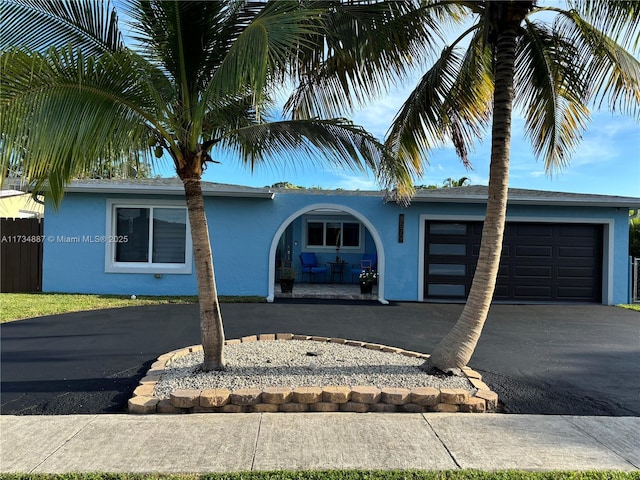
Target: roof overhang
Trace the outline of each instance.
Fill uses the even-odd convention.
[[[182,184],[169,184],[159,185],[139,184],[131,183],[127,184],[119,183],[94,183],[72,182],[64,188],[67,193],[93,193],[116,194],[142,195],[146,194],[151,195],[167,195],[184,196],[185,192]],[[260,198],[263,199],[273,199],[276,194],[268,189],[229,186],[225,185],[220,187],[215,184],[208,184],[202,183],[202,190],[203,196],[212,197]]]
[[[18,196],[29,195],[27,192],[19,191],[21,190],[7,189],[8,190],[3,189],[1,190],[0,191],[0,199],[10,198]]]
[[[595,207],[624,208],[635,209],[640,208],[640,198],[619,197],[593,196],[585,195],[579,198],[565,197],[555,197],[551,196],[543,197],[539,196],[531,197],[514,195],[508,198],[508,204],[515,205],[563,206],[578,207]],[[416,196],[412,198],[411,203],[462,203],[487,204],[487,197],[482,195],[460,195],[452,196],[434,195],[432,196]]]

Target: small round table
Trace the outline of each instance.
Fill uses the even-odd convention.
[[[344,267],[347,262],[343,261],[339,262],[328,262],[330,266],[331,270],[331,276],[330,283],[337,283],[335,280],[337,275],[340,283],[344,283]]]

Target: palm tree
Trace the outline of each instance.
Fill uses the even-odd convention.
[[[464,367],[471,358],[486,319],[493,296],[501,253],[506,214],[510,153],[511,119],[515,107],[524,113],[527,135],[537,156],[543,158],[548,173],[566,167],[589,119],[589,106],[603,107],[638,117],[640,102],[640,63],[627,49],[637,52],[640,45],[640,5],[637,1],[567,0],[565,9],[553,4],[545,6],[536,1],[494,0],[475,1],[455,0],[424,0],[410,15],[422,15],[429,20],[447,20],[461,27],[462,33],[445,47],[424,74],[396,116],[388,134],[386,144],[406,163],[412,163],[417,171],[431,149],[451,140],[464,164],[469,165],[468,152],[492,120],[490,168],[487,205],[477,266],[466,304],[456,324],[435,349],[425,368],[435,367],[442,370]],[[337,58],[332,69],[323,72],[324,78],[311,83],[329,88],[337,70],[349,70],[349,64]],[[360,86],[355,75],[354,85],[337,84],[333,97],[340,98],[353,94]],[[306,91],[298,91],[296,99],[288,106],[293,111],[304,102]],[[307,111],[308,117],[317,114],[321,109]],[[317,87],[307,89],[313,95]]]
[[[460,179],[456,180],[450,177],[443,182],[446,188],[450,188],[466,186],[470,184],[470,181],[468,177],[461,177]]]
[[[601,103],[607,96],[611,110],[621,109],[638,117],[640,102],[640,63],[617,42],[638,47],[638,24],[640,9],[636,2],[571,2],[570,9],[565,10],[555,7],[537,7],[535,2],[486,2],[472,6],[479,20],[465,57],[473,56],[473,49],[492,60],[484,69],[479,65],[481,74],[493,79],[493,96],[486,106],[491,108],[493,119],[491,134],[492,142],[487,206],[478,261],[467,302],[456,324],[435,349],[425,367],[444,369],[465,366],[473,354],[488,314],[496,283],[505,225],[508,188],[511,124],[514,103],[525,112],[527,134],[537,156],[543,156],[547,172],[566,166],[588,119],[588,105],[595,99]],[[533,17],[544,10],[557,14],[556,21],[549,25]],[[477,82],[458,77],[460,90]],[[468,74],[463,64],[462,75]]]
[[[202,172],[212,161],[213,147],[232,151],[251,168],[263,161],[303,161],[312,156],[353,170],[373,169],[384,186],[396,183],[402,188],[411,188],[410,168],[384,154],[383,145],[365,131],[345,119],[321,117],[267,121],[267,116],[280,87],[303,77],[310,58],[315,65],[329,53],[324,46],[338,43],[332,35],[341,36],[351,28],[366,41],[375,29],[380,36],[386,28],[394,30],[389,13],[402,5],[383,1],[379,11],[360,16],[361,7],[346,5],[346,17],[341,17],[341,2],[257,1],[235,0],[220,1],[136,0],[119,2],[130,21],[130,39],[125,43],[115,10],[107,0],[3,0],[0,7],[3,24],[0,40],[2,88],[0,94],[1,141],[0,166],[6,172],[17,164],[36,190],[46,188],[50,199],[58,205],[67,182],[101,164],[119,164],[134,155],[152,159],[151,153],[169,155],[183,184],[192,238],[199,299],[201,333],[205,354],[203,370],[224,369],[224,333],[217,295],[210,240],[201,187]],[[398,40],[409,46],[413,30],[407,30],[407,40],[397,31]],[[408,54],[400,49],[387,58]],[[339,33],[327,30],[339,25]]]

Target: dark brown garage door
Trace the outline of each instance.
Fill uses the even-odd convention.
[[[549,301],[572,302],[602,302],[602,225],[587,224],[512,223],[506,226],[500,270],[494,299],[500,301]],[[426,221],[425,242],[425,278],[424,299],[464,299],[468,294],[478,257],[482,226],[482,222],[461,222]]]

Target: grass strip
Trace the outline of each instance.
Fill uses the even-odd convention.
[[[194,475],[129,474],[123,473],[80,473],[58,474],[2,474],[0,478],[8,480],[636,480],[640,479],[640,472],[598,471],[559,471],[539,472],[516,470],[493,471],[489,472],[474,470],[424,471],[397,470],[393,471],[336,470],[327,471],[283,471],[261,472],[217,473]]]
[[[616,305],[619,307],[636,311],[639,311],[640,313],[640,304],[618,304],[620,305]]]
[[[122,295],[59,294],[55,293],[1,293],[0,298],[0,323],[35,317],[82,311],[162,304],[194,304],[198,302],[198,296],[139,296],[135,299]],[[266,301],[264,297],[246,297],[221,296],[218,300],[222,303],[253,303]]]

